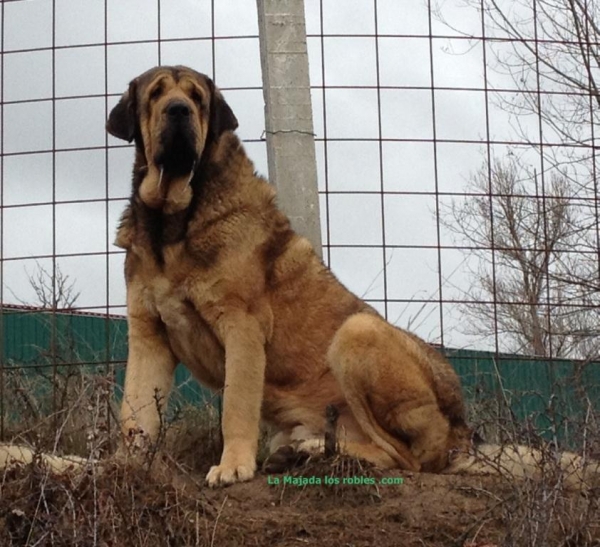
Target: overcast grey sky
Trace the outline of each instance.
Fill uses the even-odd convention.
[[[240,121],[239,133],[260,174],[267,174],[256,5],[254,0],[215,0],[214,67],[210,0],[129,0],[106,0],[107,23],[103,0],[55,0],[55,14],[50,0],[4,2],[2,95],[3,101],[2,240],[3,302],[36,302],[27,278],[39,263],[51,271],[51,258],[32,258],[56,254],[61,270],[73,278],[81,295],[77,305],[87,309],[111,304],[113,313],[124,313],[123,255],[112,244],[118,219],[129,193],[133,149],[104,133],[105,116],[133,77],[156,64],[185,64],[214,77]],[[320,0],[305,0],[314,118],[320,190],[330,189],[329,195],[320,194],[324,238],[329,234],[331,268],[350,289],[369,300],[389,299],[388,319],[411,328],[430,341],[441,341],[440,304],[421,301],[439,300],[435,183],[441,192],[461,192],[470,173],[481,165],[486,137],[483,52],[482,42],[458,39],[461,33],[478,35],[481,26],[479,13],[456,0],[443,1],[444,15],[456,31],[432,18],[433,40],[428,37],[430,20],[425,2],[414,0],[378,0],[376,43],[374,3],[368,0],[322,0],[322,26]],[[462,299],[468,287],[465,257],[455,249],[441,251],[442,300]],[[479,343],[457,331],[457,305],[446,302],[442,308],[445,344],[459,348]],[[498,141],[516,139],[508,114],[489,104],[490,137]],[[488,86],[509,88],[510,82],[490,72]],[[451,246],[452,238],[442,229],[439,243]],[[505,155],[506,145],[492,145],[493,155]],[[437,142],[434,148],[433,104]],[[385,263],[387,294],[383,291]],[[373,302],[383,312],[383,303]]]

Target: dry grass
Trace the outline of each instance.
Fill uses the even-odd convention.
[[[26,382],[40,382],[32,377],[10,380],[24,391],[14,391],[5,404],[8,428],[14,440],[45,450],[103,459],[102,467],[90,463],[83,473],[58,476],[49,474],[38,462],[5,470],[0,477],[0,546],[122,546],[133,547],[249,545],[398,545],[398,536],[404,538],[402,545],[475,547],[494,546],[592,547],[600,545],[600,488],[577,492],[566,489],[564,471],[557,465],[556,448],[527,425],[516,425],[498,405],[488,411],[480,404],[476,418],[487,423],[504,442],[526,442],[539,448],[543,457],[540,477],[515,480],[506,477],[482,478],[418,474],[405,476],[404,486],[381,487],[380,478],[401,475],[397,472],[383,472],[357,460],[340,456],[308,458],[287,474],[297,479],[320,477],[322,486],[290,484],[271,485],[267,474],[260,474],[253,482],[213,492],[204,487],[203,478],[209,467],[218,461],[222,446],[218,413],[211,405],[201,408],[176,405],[164,421],[159,450],[151,451],[144,462],[133,465],[111,457],[115,450],[116,422],[114,386],[100,378],[80,372],[80,376],[53,378],[61,394],[55,414],[43,416],[52,392]],[[581,425],[581,447],[589,456],[599,439],[596,417],[590,414]],[[374,484],[349,484],[343,480],[352,476],[373,479]],[[30,394],[41,393],[37,401]]]
[[[212,407],[176,407],[164,421],[158,446],[133,464],[114,456],[117,434],[117,403],[112,396],[115,386],[98,376],[88,375],[79,368],[49,378],[13,369],[9,381],[6,428],[12,442],[32,446],[37,453],[75,454],[89,458],[90,462],[82,472],[59,475],[50,474],[37,457],[31,465],[18,465],[4,470],[0,480],[0,545],[21,546],[29,545],[70,546],[106,545],[117,546],[210,545],[211,534],[198,524],[215,513],[211,504],[202,501],[203,475],[211,464],[219,459],[221,447],[218,412]],[[56,410],[44,416],[44,410],[55,404]],[[58,396],[45,386],[54,382]],[[91,461],[102,457],[101,466]]]
[[[171,480],[164,480],[142,468],[116,464],[103,467],[102,471],[91,465],[86,473],[77,476],[65,475],[61,476],[49,475],[46,470],[35,464],[24,468],[10,470],[4,475],[0,491],[3,509],[0,519],[0,536],[3,545],[50,545],[54,546],[99,545],[201,545],[194,520],[200,501],[192,497],[181,488],[174,487]]]

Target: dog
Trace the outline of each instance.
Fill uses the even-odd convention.
[[[277,207],[275,189],[256,172],[235,132],[239,123],[222,94],[209,77],[184,66],[160,66],[136,76],[109,115],[105,129],[114,137],[135,143],[132,194],[117,231],[116,245],[126,250],[125,268],[129,346],[121,419],[126,446],[146,448],[158,438],[162,410],[171,389],[175,367],[181,361],[204,386],[223,391],[222,435],[224,444],[220,462],[209,470],[206,480],[211,487],[249,480],[254,477],[261,419],[275,431],[269,447],[273,459],[290,452],[321,451],[328,424],[326,409],[336,408],[335,433],[341,452],[385,468],[434,472],[483,469],[472,459],[472,432],[467,423],[459,378],[447,360],[420,338],[387,322],[378,312],[343,286],[322,262],[307,239],[294,232],[287,217]]]
[[[469,441],[460,383],[450,364],[420,339],[387,323],[376,311],[346,289],[323,264],[308,241],[293,231],[286,216],[276,206],[274,188],[257,174],[234,131],[239,123],[219,90],[208,77],[182,66],[153,68],[134,80],[108,117],[107,130],[113,136],[136,144],[132,194],[118,230],[116,244],[127,250],[125,267],[129,331],[129,348],[122,414],[125,436],[155,439],[161,421],[155,393],[167,399],[176,364],[182,361],[203,384],[224,392],[222,427],[224,447],[220,463],[209,471],[207,481],[212,485],[248,480],[254,476],[260,419],[265,420],[278,431],[271,444],[272,452],[291,443],[317,442],[325,434],[327,405],[338,408],[337,430],[345,452],[384,467],[439,471],[447,466],[449,453]]]

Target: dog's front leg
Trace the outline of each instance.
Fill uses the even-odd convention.
[[[124,391],[121,412],[122,431],[125,438],[125,444],[131,448],[146,450],[157,440],[162,422],[161,418],[172,384],[176,364],[176,359],[171,350],[162,324],[159,318],[153,317],[147,312],[130,312],[128,317],[129,339],[129,349]]]
[[[265,336],[257,319],[242,310],[222,314],[217,321],[216,330],[225,347],[225,379],[222,424],[224,447],[220,464],[211,468],[206,479],[210,486],[214,486],[249,480],[253,478],[256,467],[256,457],[258,442],[260,417],[266,361],[265,352]]]

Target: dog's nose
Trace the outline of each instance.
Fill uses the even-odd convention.
[[[182,101],[173,101],[167,106],[166,111],[169,117],[175,119],[182,119],[188,117],[190,114],[190,109],[188,105]]]

